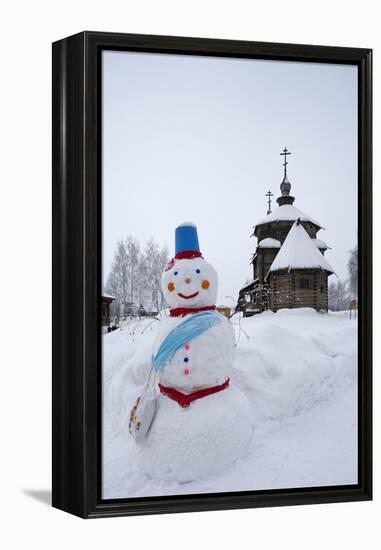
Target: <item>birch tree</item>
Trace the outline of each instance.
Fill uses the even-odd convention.
[[[113,311],[123,313],[127,304],[131,307],[134,306],[137,310],[141,305],[146,309],[159,311],[165,307],[165,301],[161,289],[161,275],[168,261],[169,253],[166,247],[160,248],[157,242],[152,238],[147,242],[143,252],[138,241],[133,236],[129,236],[123,241],[119,241],[117,244],[111,269],[106,281],[105,290],[115,297],[115,301],[113,305]]]
[[[350,252],[349,259],[347,265],[349,276],[348,282],[349,284],[349,291],[352,298],[357,299],[358,291],[358,244]]]
[[[332,311],[343,311],[348,309],[350,298],[348,290],[346,284],[340,280],[336,283],[334,282],[330,283],[328,291],[328,297],[329,309]]]
[[[125,244],[127,255],[127,262],[129,278],[129,301],[132,305],[136,302],[137,298],[137,291],[138,283],[137,279],[138,271],[138,267],[140,256],[140,247],[138,241],[131,236],[128,236]]]

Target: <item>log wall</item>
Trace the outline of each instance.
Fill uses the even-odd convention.
[[[268,273],[271,266],[276,256],[279,251],[279,248],[269,249],[271,248],[258,248],[257,251],[257,256],[254,262],[253,267],[253,279],[258,279],[263,282]]]
[[[282,244],[295,221],[280,221],[278,222],[273,222],[256,227],[256,234],[259,242],[264,239],[270,237],[279,240]],[[320,228],[310,222],[306,222],[302,221],[301,223],[304,228],[308,234],[312,238],[316,238],[317,233]]]
[[[318,310],[328,311],[328,276],[326,272],[318,270],[294,270],[290,272],[283,270],[282,271],[272,272],[269,277],[270,289],[270,308],[273,312],[283,308],[291,308],[309,307]],[[303,281],[308,281],[308,287],[303,287]]]

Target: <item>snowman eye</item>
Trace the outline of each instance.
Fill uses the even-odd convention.
[[[178,274],[178,273],[176,270],[174,273],[174,276],[177,276]]]
[[[200,273],[200,269],[196,269],[196,273],[199,274]]]

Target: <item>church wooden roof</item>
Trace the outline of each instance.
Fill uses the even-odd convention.
[[[324,229],[318,222],[292,205],[286,204],[277,208],[272,212],[260,220],[256,225],[254,229],[258,226],[274,222],[285,221],[295,221],[299,219],[305,222],[310,222],[315,225],[320,229]]]

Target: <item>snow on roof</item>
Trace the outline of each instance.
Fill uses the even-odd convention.
[[[260,279],[257,278],[245,283],[240,289],[240,291],[244,290],[252,285]]]
[[[258,222],[256,225],[257,226],[271,222],[282,221],[296,221],[298,218],[302,221],[308,221],[312,223],[321,228],[323,227],[315,220],[309,216],[305,214],[292,205],[286,204],[277,208],[272,212]]]
[[[328,272],[335,273],[326,259],[309,236],[303,226],[299,223],[295,222],[288,234],[280,250],[274,260],[270,268],[270,272],[285,269],[296,269],[319,268]]]
[[[258,243],[258,248],[280,248],[281,246],[281,244],[279,240],[272,238],[269,237],[262,240]]]
[[[102,297],[113,299],[115,300],[115,297],[112,295],[106,292],[102,292]]]
[[[330,248],[323,240],[319,239],[315,238],[317,239],[312,239],[312,240],[319,249],[328,249]]]

